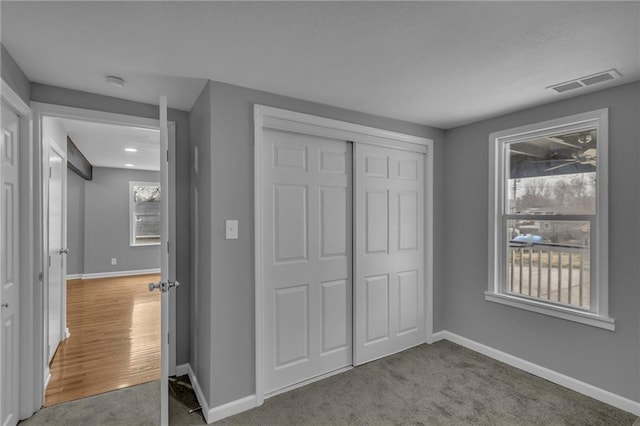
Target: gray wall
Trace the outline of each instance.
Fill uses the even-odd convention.
[[[160,246],[130,246],[129,194],[129,181],[154,182],[160,182],[160,173],[156,171],[133,170],[117,168],[93,167],[93,180],[85,182],[84,274],[160,268]],[[111,258],[117,258],[117,265],[111,265]]]
[[[215,379],[209,398],[210,406],[217,406],[254,393],[254,276],[253,205],[254,192],[253,177],[253,107],[256,103],[434,139],[437,147],[435,162],[441,163],[443,132],[432,128],[313,103],[240,87],[214,82],[204,89],[210,89],[212,102],[211,174],[213,204],[210,216],[213,272],[212,279],[212,351],[209,357],[212,363],[212,375]],[[224,240],[225,219],[237,219],[239,223],[239,240]],[[436,187],[436,203],[442,198],[441,186]],[[442,170],[438,167],[437,174],[442,175]],[[201,164],[205,161],[201,154]]]
[[[192,279],[190,309],[191,334],[190,339],[190,363],[193,370],[205,395],[210,395],[212,379],[212,367],[211,355],[213,342],[211,332],[211,306],[212,302],[211,269],[212,248],[211,241],[211,139],[211,101],[209,84],[206,84],[190,112],[190,125],[191,163],[190,167],[191,189],[191,209],[192,215],[191,224],[191,261]],[[194,156],[197,150],[198,158],[197,170]]]
[[[638,212],[640,83],[633,83],[446,131],[444,155],[444,178],[446,189],[444,196],[445,221],[440,223],[447,238],[443,240],[444,281],[440,283],[444,292],[444,329],[636,401],[640,401],[639,303],[638,237],[640,233]],[[616,328],[614,332],[485,301],[482,293],[487,289],[488,183],[489,133],[592,110],[609,107],[609,159],[610,163],[609,188],[609,272],[610,315],[616,319]]]
[[[30,94],[30,83],[23,71],[22,71],[13,58],[3,45],[0,44],[0,71],[2,78],[16,93],[25,103],[29,104]]]
[[[176,157],[175,161],[176,185],[176,278],[182,285],[176,293],[176,325],[177,329],[176,354],[177,364],[187,363],[189,359],[189,285],[190,281],[189,254],[189,209],[185,208],[189,203],[189,114],[183,111],[168,109],[168,120],[176,122]],[[52,86],[36,83],[31,83],[31,100],[40,102],[136,116],[157,119],[159,118],[159,111],[157,106]]]
[[[67,261],[67,275],[74,275],[84,273],[84,246],[85,206],[85,180],[72,171],[67,169],[67,245],[69,252],[66,257]]]

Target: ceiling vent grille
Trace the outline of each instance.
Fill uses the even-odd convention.
[[[590,86],[600,83],[620,78],[621,74],[615,69],[605,71],[576,79],[546,87],[558,93],[561,93],[572,90]]]

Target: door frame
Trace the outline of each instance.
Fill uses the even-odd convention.
[[[50,167],[49,152],[50,150],[56,153],[63,160],[62,187],[62,211],[61,248],[67,247],[67,205],[67,179],[66,175],[67,165],[67,158],[66,147],[62,147],[55,141],[43,140],[43,181],[42,185],[43,193],[43,249],[43,259],[48,259],[50,249],[49,232],[50,215],[49,202],[50,181],[45,172]],[[67,257],[63,255],[61,268],[62,280],[59,294],[61,306],[60,307],[61,317],[59,334],[60,332],[60,343],[70,336],[66,323],[66,271]],[[44,293],[43,298],[45,311],[44,317],[48,323],[51,298],[49,282],[49,267],[43,267],[43,283],[47,283],[43,288]],[[49,351],[50,347],[49,337],[50,331],[49,326],[44,329],[45,348],[47,352],[47,365],[43,376],[46,378],[45,387],[50,377],[50,373],[48,365],[52,357]]]
[[[263,296],[262,233],[264,229],[262,214],[264,205],[261,192],[262,184],[262,171],[263,129],[275,129],[340,140],[424,153],[425,157],[424,232],[425,257],[424,261],[425,329],[425,343],[434,342],[433,333],[433,157],[434,140],[400,133],[296,112],[262,105],[254,104],[254,253],[255,287],[255,386],[256,407],[264,403],[264,372],[263,361],[264,357],[263,320]]]
[[[20,148],[19,159],[19,179],[21,190],[20,204],[19,208],[21,220],[20,229],[21,252],[20,261],[20,285],[18,326],[20,331],[20,356],[18,360],[21,380],[18,388],[19,402],[19,418],[22,419],[30,416],[34,412],[23,402],[29,400],[33,390],[34,382],[26,379],[32,370],[34,359],[34,340],[25,335],[25,325],[31,318],[33,314],[33,305],[28,301],[38,286],[39,272],[35,267],[38,261],[34,241],[39,220],[35,215],[36,195],[33,174],[36,167],[32,134],[32,128],[33,112],[29,104],[23,100],[19,96],[4,79],[0,78],[0,95],[2,103],[16,113],[19,118],[19,144]]]
[[[44,262],[46,255],[45,233],[46,227],[43,182],[44,172],[43,168],[45,152],[42,136],[42,121],[44,117],[62,118],[155,129],[159,129],[160,121],[156,119],[36,102],[31,102],[32,116],[27,130],[31,138],[30,143],[31,163],[26,178],[28,183],[31,211],[33,225],[23,241],[28,241],[33,259],[30,265],[30,273],[35,277],[29,284],[27,291],[23,293],[21,303],[22,312],[31,316],[22,315],[21,334],[21,352],[25,361],[21,373],[23,380],[27,385],[21,393],[21,418],[28,418],[43,406],[48,367],[44,335],[48,320],[44,314],[44,287],[46,287]],[[176,171],[175,166],[175,149],[176,141],[175,122],[167,122],[169,137],[168,161],[169,201],[169,238],[173,243],[176,239],[175,206]],[[175,358],[176,308],[175,292],[170,292],[169,301],[169,333],[173,337],[169,339],[169,374],[175,374],[176,356]],[[169,253],[169,272],[175,276],[175,247]],[[62,319],[66,329],[66,318]],[[31,121],[33,125],[33,135],[31,131]]]

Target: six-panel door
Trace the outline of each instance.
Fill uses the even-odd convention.
[[[2,105],[2,133],[0,141],[0,184],[1,188],[0,199],[0,258],[0,410],[0,424],[9,426],[17,424],[18,420],[19,358],[19,329],[18,325],[19,283],[19,257],[20,253],[19,242],[20,223],[19,210],[19,159],[18,116]]]
[[[351,158],[350,147],[347,142],[281,131],[264,129],[262,175],[263,221],[264,335],[265,395],[269,393],[352,364],[352,250],[351,243],[352,227]]]
[[[354,364],[358,365],[425,342],[424,312],[424,154],[363,144],[354,144],[355,165],[355,267]]]

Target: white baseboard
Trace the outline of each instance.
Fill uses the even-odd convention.
[[[185,364],[177,365],[175,371],[175,375],[178,377],[189,374],[189,364],[187,363]]]
[[[44,371],[43,384],[44,382],[43,392],[43,396],[45,392],[51,379],[51,375],[49,366],[47,366]]]
[[[188,374],[195,393],[199,403],[202,408],[202,412],[206,422],[210,424],[214,422],[239,413],[248,410],[257,406],[257,399],[255,395],[251,395],[210,409],[203,392],[195,375],[189,364],[183,364],[176,367],[176,372],[181,371],[186,368]]]
[[[509,354],[456,334],[445,330],[433,334],[441,340],[445,339],[479,353],[560,385],[630,413],[640,416],[640,403],[613,393],[576,379]]]
[[[160,268],[153,268],[151,269],[132,270],[124,271],[118,271],[95,273],[79,274],[71,275],[67,275],[67,279],[84,279],[105,278],[125,276],[141,275],[152,274],[157,274],[161,273]]]
[[[248,410],[257,406],[257,399],[255,394],[215,407],[210,410],[207,422],[211,423],[242,412]]]
[[[431,334],[426,343],[430,344],[435,343],[439,341],[447,339],[446,338],[445,331],[440,331]]]
[[[215,420],[209,420],[210,410],[208,405],[207,400],[191,367],[190,364],[187,364],[187,372],[197,399],[201,407],[202,412],[205,418],[205,421],[209,424]]]

